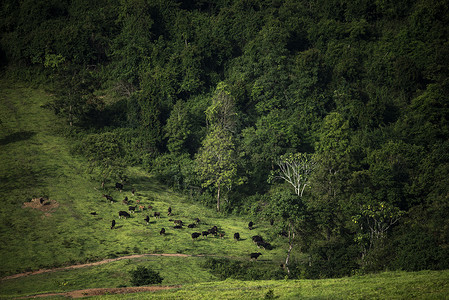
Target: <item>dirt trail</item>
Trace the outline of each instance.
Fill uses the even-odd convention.
[[[200,257],[204,255],[196,255],[180,254],[176,253],[172,254],[168,253],[164,253],[158,254],[150,253],[148,254],[139,254],[120,257],[119,258],[107,259],[95,262],[90,263],[73,265],[64,267],[55,268],[47,269],[43,269],[36,271],[25,272],[12,275],[1,278],[0,281],[5,280],[18,278],[26,276],[34,275],[51,272],[55,272],[57,271],[75,269],[87,267],[100,265],[108,263],[125,259],[132,259],[139,258],[147,256],[156,256],[179,257]]]
[[[20,299],[25,299],[45,297],[62,296],[73,298],[80,298],[94,296],[109,294],[124,294],[129,293],[148,292],[152,292],[156,291],[169,289],[180,288],[182,285],[177,285],[173,286],[152,286],[134,287],[112,288],[94,288],[90,289],[78,290],[68,292],[54,293],[39,294],[25,297],[17,298]]]

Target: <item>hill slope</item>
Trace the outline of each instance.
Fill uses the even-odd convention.
[[[179,253],[203,256],[196,258],[183,259],[183,267],[179,267],[179,258],[147,258],[140,261],[149,262],[157,270],[163,272],[166,284],[207,281],[215,278],[200,267],[200,261],[204,260],[204,256],[225,257],[247,261],[251,252],[263,252],[260,264],[272,264],[276,266],[284,259],[284,241],[276,235],[272,226],[258,223],[251,232],[247,227],[247,220],[231,216],[224,216],[194,203],[186,202],[184,198],[161,185],[150,175],[137,168],[128,168],[129,179],[122,192],[109,185],[103,191],[99,183],[92,180],[86,170],[84,158],[71,156],[69,144],[70,140],[63,136],[64,123],[43,107],[52,97],[40,89],[34,89],[15,83],[0,81],[2,92],[0,106],[1,115],[0,158],[0,197],[2,204],[0,208],[0,236],[3,242],[0,247],[0,277],[27,271],[33,271],[89,262],[135,254],[150,253]],[[80,279],[88,287],[102,286],[113,287],[129,283],[128,272],[139,260],[128,261],[113,267],[114,280],[103,280],[97,275],[95,281]],[[128,207],[121,202],[127,196],[135,206],[139,200],[145,211],[137,211],[126,220],[118,218],[118,210],[128,211]],[[206,230],[215,225],[225,234],[224,238],[211,237],[192,240],[191,233]],[[258,249],[251,241],[251,236],[258,234],[268,237],[274,246],[273,250]],[[197,228],[173,229],[174,223],[169,219],[181,219],[186,224],[193,223],[196,217],[201,220]],[[233,238],[233,232],[239,232],[243,240],[237,242]],[[103,194],[109,194],[116,200],[112,203],[104,199]],[[152,217],[154,211],[162,212],[160,220]],[[173,215],[167,216],[167,207],[172,207]],[[146,215],[152,216],[148,225],[144,220]],[[110,229],[112,219],[117,223],[115,229]],[[166,235],[159,235],[161,227],[166,229]],[[174,275],[169,272],[178,269],[178,274]],[[137,191],[134,196],[131,192],[132,188]],[[42,196],[44,203],[38,201]]]

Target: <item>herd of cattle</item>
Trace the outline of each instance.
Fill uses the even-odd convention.
[[[152,211],[153,207],[151,205],[145,206],[140,204],[140,200],[136,200],[136,206],[129,205],[133,202],[126,196],[122,202],[122,203],[128,206],[128,210],[119,210],[118,215],[119,219],[125,219],[130,218],[133,213],[137,210],[142,212],[145,210]],[[205,238],[212,236],[223,238],[225,237],[225,232],[219,230],[218,226],[214,226],[209,229],[191,233],[192,240],[196,240],[200,237]],[[262,236],[256,235],[252,237],[252,241],[260,248],[267,250],[273,249],[272,245],[268,242],[263,240]],[[173,222],[173,229],[182,229],[185,225],[182,220],[169,219],[170,222]],[[198,228],[201,222],[199,218],[195,218],[192,223],[187,225],[188,228]],[[112,196],[104,194],[102,196],[112,203],[117,202]],[[262,254],[258,252],[256,253],[250,253],[250,259],[256,259]],[[161,212],[155,211],[152,214],[155,219],[161,219]],[[235,232],[233,236],[234,240],[240,241],[241,237],[239,232]],[[120,183],[116,183],[115,188],[121,192],[124,186]],[[172,208],[168,206],[167,212],[167,216],[173,216]],[[248,223],[248,229],[252,230],[255,224],[252,221]],[[148,215],[143,219],[148,225],[150,222],[150,216]],[[161,227],[160,235],[166,235],[166,229]],[[112,220],[111,229],[116,228],[116,220]],[[131,194],[135,196],[135,190],[132,188]],[[93,212],[90,214],[94,215],[97,213]]]

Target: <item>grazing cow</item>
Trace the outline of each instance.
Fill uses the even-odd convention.
[[[162,228],[160,232],[160,235],[165,235],[166,231],[165,228]]]
[[[207,236],[209,233],[209,231],[202,231],[202,233],[201,233],[203,237],[207,237]]]
[[[213,226],[212,228],[208,230],[209,233],[215,235],[217,235],[218,228],[216,227],[218,226]]]
[[[136,208],[136,206],[129,206],[128,209],[129,207],[129,212],[132,213],[134,213]]]
[[[182,226],[183,224],[182,220],[175,220],[173,221],[176,225],[177,224]]]
[[[154,212],[154,217],[159,219],[160,217],[160,212]]]
[[[149,223],[149,216],[147,215],[144,220],[144,222],[145,220],[148,225]]]
[[[168,209],[168,215],[169,217],[172,213],[172,209],[170,206]]]
[[[250,257],[252,260],[253,258],[257,260],[257,258],[261,255],[263,254],[259,253],[252,253],[251,252]]]
[[[195,228],[196,226],[196,224],[192,223],[194,224],[190,224],[189,223],[188,228]]]
[[[234,233],[234,239],[238,241],[239,239],[240,241],[240,234],[238,233]]]
[[[254,243],[263,242],[263,238],[261,236],[257,235],[255,236],[253,236],[252,239]]]
[[[124,211],[119,211],[119,218],[124,217],[125,219],[130,217],[130,214],[128,212]]]
[[[42,197],[40,197],[39,200],[41,205],[43,205],[45,201],[46,200]]]
[[[193,240],[199,237],[200,235],[201,237],[201,234],[196,232],[195,232],[191,234],[191,236]]]
[[[224,239],[225,233],[223,232],[221,233],[219,233],[219,237],[222,239]]]
[[[112,220],[111,230],[112,229],[115,227],[116,223],[116,221],[114,220]]]
[[[122,201],[124,203],[122,204],[128,205],[129,204],[128,197],[124,197],[126,198]]]
[[[116,183],[115,186],[115,188],[121,191],[123,190],[123,184],[119,183]]]
[[[103,194],[103,198],[104,197],[112,203],[113,201],[114,203],[114,200],[112,196]]]
[[[251,220],[248,225],[249,230],[252,230],[254,225],[254,224]]]
[[[139,205],[139,210],[142,211],[144,210],[145,206],[143,205]]]
[[[97,213],[96,212],[92,212],[89,214],[93,215],[97,215]]]
[[[200,219],[199,218],[195,218],[194,220],[198,225],[200,223]]]
[[[176,225],[175,224],[174,229],[182,229],[183,228],[182,225]]]

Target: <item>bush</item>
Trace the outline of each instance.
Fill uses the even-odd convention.
[[[131,279],[131,284],[134,286],[139,286],[151,284],[158,284],[162,282],[163,280],[159,273],[148,268],[142,266],[138,266],[135,270],[130,271]]]

